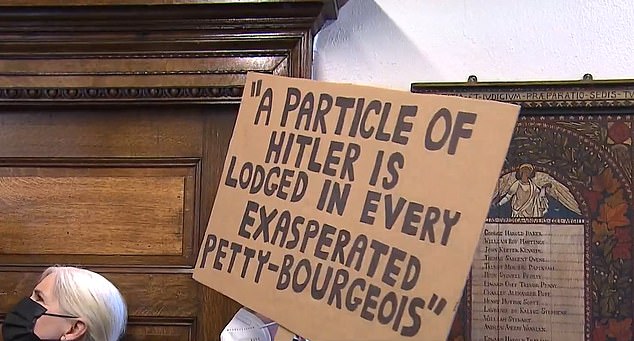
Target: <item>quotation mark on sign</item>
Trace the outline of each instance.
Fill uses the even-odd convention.
[[[251,97],[256,97],[260,96],[262,85],[262,80],[259,80],[252,82],[251,87],[251,94],[250,92]]]
[[[430,311],[431,310],[433,309],[433,311],[436,315],[440,315],[440,314],[445,307],[447,303],[447,301],[443,298],[439,299],[438,301],[438,296],[434,293],[427,307]],[[434,305],[436,305],[435,309],[434,310]]]

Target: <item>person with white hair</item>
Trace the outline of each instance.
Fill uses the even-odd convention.
[[[30,297],[25,297],[7,314],[2,325],[3,341],[118,341],[124,334],[128,316],[126,302],[117,288],[109,281],[101,275],[91,271],[75,267],[53,266],[45,270],[42,274]]]

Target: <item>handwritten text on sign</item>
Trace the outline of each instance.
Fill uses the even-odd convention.
[[[442,326],[438,335],[446,334],[463,286],[517,114],[516,106],[444,97],[432,97],[347,85],[336,85],[270,76],[250,74],[222,177],[216,201],[194,274],[195,279],[274,319],[294,331],[315,340],[358,339],[364,335],[409,338]],[[311,311],[311,316],[333,318],[330,328],[315,328],[310,321],[297,316],[293,309]],[[477,155],[477,149],[492,139],[485,130],[493,122],[497,122],[494,137],[501,146]],[[451,191],[460,182],[464,183],[461,193],[483,202],[453,200]],[[487,105],[497,107],[503,112],[498,120],[478,112]],[[467,174],[478,175],[479,185],[469,184],[463,179]]]

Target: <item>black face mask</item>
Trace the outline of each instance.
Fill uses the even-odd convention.
[[[2,325],[2,334],[4,341],[56,341],[60,340],[41,339],[34,333],[34,329],[37,319],[43,315],[65,318],[78,318],[73,316],[56,314],[50,313],[46,313],[46,308],[28,297],[26,297],[17,304],[7,315]]]

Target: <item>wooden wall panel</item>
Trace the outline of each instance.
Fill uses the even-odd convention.
[[[198,1],[46,1],[32,0],[0,3],[0,240],[0,323],[12,305],[31,292],[42,269],[52,264],[78,265],[98,272],[115,282],[130,305],[127,341],[217,341],[222,330],[241,305],[191,279],[191,274],[214,201],[247,72],[254,71],[294,77],[311,77],[312,38],[326,19],[334,19],[343,1],[332,0]]]
[[[167,108],[144,110],[124,108],[113,110],[98,108],[84,109],[70,107],[65,109],[53,108],[46,110],[19,109],[11,110],[4,110],[0,118],[0,141],[2,158],[17,157],[40,157],[44,158],[63,157],[84,157],[88,158],[105,157],[199,157],[202,151],[202,118],[196,114],[187,114],[176,108]]]
[[[195,183],[195,166],[172,168],[95,168],[82,168],[52,167],[48,165],[43,167],[0,167],[0,207],[3,213],[0,217],[0,232],[7,243],[0,245],[0,252],[10,255],[44,255],[65,254],[69,255],[168,256],[184,256],[184,246],[191,253],[193,234]],[[21,242],[33,235],[41,236],[28,246]],[[102,243],[112,239],[118,242],[109,244]]]
[[[191,280],[191,273],[219,182],[234,123],[237,104],[207,106],[181,106],[178,115],[155,113],[156,107],[67,109],[51,116],[25,108],[25,114],[12,125],[0,125],[0,134],[22,131],[22,147],[30,153],[25,157],[5,156],[0,148],[0,230],[4,237],[0,243],[0,321],[11,306],[31,291],[44,267],[53,264],[71,264],[89,268],[103,274],[120,288],[129,305],[130,327],[126,340],[216,340],[224,326],[239,307],[234,301]],[[47,134],[28,134],[29,129],[44,120],[59,129],[59,136],[74,142],[87,130],[96,132],[117,131],[117,125],[128,127],[150,123],[155,131],[175,133],[152,135],[141,129],[139,135],[128,137],[130,144],[125,150],[115,138],[85,144],[90,153],[78,153],[71,143],[49,144]],[[82,129],[77,129],[76,122],[82,122]],[[38,153],[56,156],[47,157]]]
[[[245,55],[238,59],[229,56],[205,57],[194,55],[186,57],[179,55],[164,55],[160,58],[130,58],[110,59],[106,65],[100,57],[66,58],[51,58],[47,60],[11,59],[0,60],[0,69],[11,70],[11,74],[26,80],[37,79],[38,84],[47,87],[55,87],[61,83],[79,86],[114,87],[127,83],[137,86],[153,87],[159,82],[165,83],[166,81],[175,86],[237,85],[243,83],[246,76],[241,70],[249,70],[269,73],[288,65],[288,57],[279,52],[271,56],[251,56]],[[10,86],[10,80],[0,77],[0,86]],[[227,80],[226,75],[234,73],[231,83],[226,85]],[[96,79],[91,75],[98,69],[101,76]]]
[[[113,273],[107,271],[99,271],[120,289],[125,297],[128,305],[129,313],[132,319],[139,318],[177,317],[182,318],[195,318],[198,310],[198,285],[192,280],[189,274],[130,273],[122,272]],[[3,280],[3,288],[0,292],[0,311],[5,312],[26,295],[30,295],[40,275],[39,271],[6,271],[2,272]],[[13,289],[6,291],[5,287]]]
[[[175,177],[138,178],[113,176],[57,177],[15,176],[11,177],[0,177],[0,195],[3,199],[3,213],[0,217],[0,233],[7,243],[1,251],[8,254],[31,255],[68,254],[123,255],[182,255],[184,178]],[[27,245],[21,242],[34,235],[39,237]],[[103,242],[113,239],[116,243]]]
[[[122,341],[187,341],[195,339],[195,328],[194,323],[185,321],[185,322],[166,320],[152,320],[150,321],[131,321],[128,327],[125,339]]]
[[[0,231],[5,237],[0,249],[2,264],[42,265],[53,263],[81,263],[102,265],[189,266],[196,255],[199,199],[201,195],[200,179],[205,116],[198,109],[182,111],[177,117],[168,113],[151,114],[149,110],[84,110],[49,113],[0,114],[0,136],[14,135],[20,142],[3,146],[0,162]],[[40,236],[27,245],[21,242],[34,235]],[[50,132],[32,133],[39,128],[51,127]],[[28,255],[39,255],[47,257],[32,257]]]

